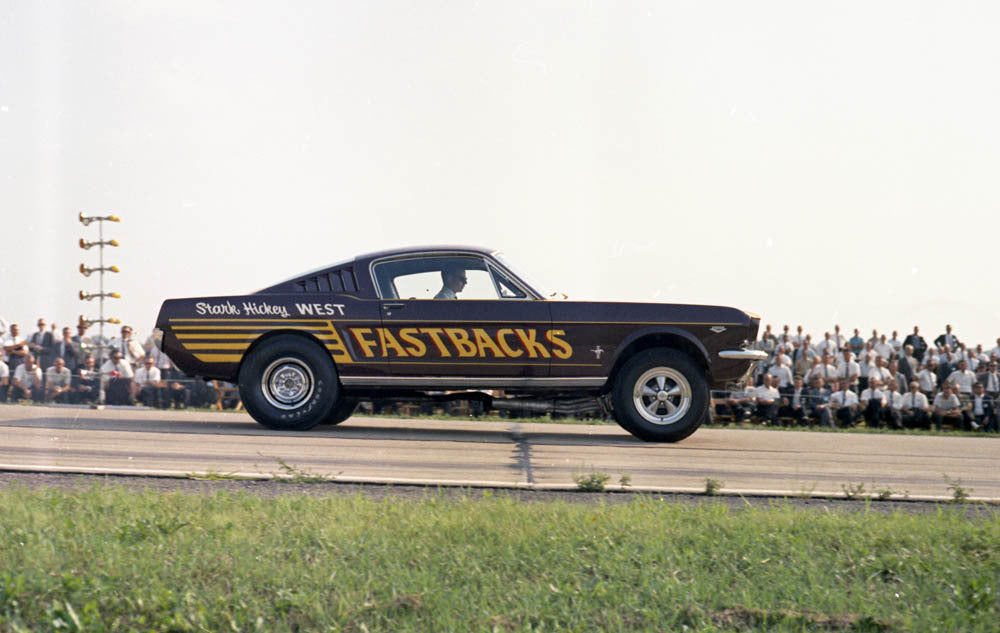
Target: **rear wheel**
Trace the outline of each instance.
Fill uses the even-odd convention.
[[[627,361],[619,373],[612,390],[612,399],[615,418],[621,426],[640,439],[659,442],[675,442],[686,438],[700,426],[709,409],[709,390],[703,371],[689,356],[676,350],[664,348],[655,348],[640,352]]]
[[[313,342],[297,336],[283,335],[268,340],[260,344],[243,363],[239,375],[240,396],[247,410],[256,421],[267,428],[282,430],[308,430],[327,419],[340,402],[340,389],[333,361],[324,349]]]

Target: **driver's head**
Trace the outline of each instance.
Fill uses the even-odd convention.
[[[441,270],[442,278],[444,285],[457,293],[462,291],[467,283],[466,270],[459,266],[451,265]]]

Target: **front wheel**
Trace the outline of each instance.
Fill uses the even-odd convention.
[[[639,352],[625,363],[618,375],[612,390],[613,409],[617,422],[634,436],[647,441],[664,442],[677,442],[691,435],[702,423],[707,414],[709,406],[709,390],[703,371],[688,355],[673,349],[657,348]]]
[[[247,410],[256,421],[267,428],[279,430],[308,430],[328,419],[341,400],[339,383],[332,359],[322,348],[313,342],[297,336],[283,335],[265,341],[259,345],[243,363],[239,375],[240,396]]]

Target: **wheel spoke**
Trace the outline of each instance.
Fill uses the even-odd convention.
[[[677,408],[671,401],[667,400],[663,402],[667,410],[668,415],[672,415],[676,412]]]
[[[650,414],[654,416],[658,416],[659,402],[655,400],[650,403],[651,404],[646,405],[646,409]]]
[[[666,380],[664,376],[657,376],[656,378],[658,389],[662,391],[664,389],[665,385],[665,380]]]
[[[680,395],[682,391],[679,385],[676,385],[666,391],[666,395],[669,397]]]
[[[643,386],[643,387],[641,392],[643,396],[655,397],[658,392],[654,389],[647,385]]]

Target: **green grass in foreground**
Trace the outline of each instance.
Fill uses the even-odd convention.
[[[950,506],[931,516],[807,512],[789,507],[731,510],[722,505],[682,506],[642,497],[626,505],[547,503],[524,504],[486,492],[470,492],[470,498],[450,501],[431,492],[421,501],[356,497],[205,495],[138,493],[111,486],[80,492],[7,490],[0,493],[0,631],[403,631],[648,630],[898,630],[997,631],[1000,569],[1000,522],[995,514],[970,521]]]

